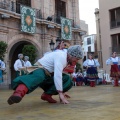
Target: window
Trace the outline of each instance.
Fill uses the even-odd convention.
[[[87,45],[91,44],[91,38],[87,38]]]
[[[112,52],[117,51],[115,52],[120,53],[120,34],[116,34],[111,36],[112,42]]]
[[[61,29],[59,29],[58,32],[58,37],[61,37]]]
[[[65,2],[61,0],[55,0],[55,10],[56,18],[56,22],[60,24],[60,17],[66,17],[66,2]]]
[[[110,20],[111,28],[118,27],[120,26],[120,8],[115,8],[117,9],[110,10]]]
[[[91,52],[91,46],[88,46],[88,52]]]
[[[16,12],[19,13],[20,13],[20,6],[21,4],[27,6],[31,7],[31,0],[16,0]]]

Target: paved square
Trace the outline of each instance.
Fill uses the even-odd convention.
[[[51,104],[41,100],[40,97],[43,91],[39,88],[30,94],[26,95],[23,99],[19,104],[9,105],[7,104],[7,100],[10,95],[11,95],[13,91],[11,90],[4,90],[0,89],[0,120],[120,120],[120,113],[119,115],[120,107],[120,87],[114,87],[111,85],[102,85],[98,86],[94,87],[96,88],[91,88],[88,86],[82,86],[74,87],[69,91],[69,95],[72,97],[69,99],[70,103],[66,105],[58,103],[55,104]],[[58,94],[57,96],[53,96],[53,98],[59,101],[59,99]]]

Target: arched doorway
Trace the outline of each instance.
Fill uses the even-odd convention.
[[[15,78],[16,74],[15,70],[14,69],[14,64],[15,62],[18,58],[18,54],[21,53],[22,53],[22,48],[23,50],[24,45],[31,45],[33,44],[27,41],[21,41],[16,43],[15,43],[11,49],[10,52],[9,56],[10,60],[10,65],[11,77],[11,81]]]

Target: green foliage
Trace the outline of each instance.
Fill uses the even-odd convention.
[[[77,63],[76,66],[76,72],[78,72],[78,70],[81,70],[82,73],[82,68],[80,63]]]
[[[25,45],[22,50],[22,52],[24,56],[28,56],[29,57],[29,61],[33,64],[34,64],[34,62],[37,56],[36,51],[36,50],[35,46],[31,45]]]
[[[7,43],[6,43],[2,41],[0,41],[0,59],[3,60],[4,60],[5,52],[6,54],[7,46],[8,46]]]

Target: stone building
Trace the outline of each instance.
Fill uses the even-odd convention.
[[[84,57],[83,61],[86,61],[84,60],[88,59],[88,55],[90,54],[94,54],[93,55],[96,60],[98,58],[97,49],[97,43],[96,34],[92,34],[90,35],[86,35],[83,40],[83,45],[82,46],[84,53]]]
[[[79,18],[79,6],[78,1],[80,0],[0,0],[0,41],[5,41],[8,45],[7,52],[5,56],[6,70],[6,75],[4,75],[4,80],[3,84],[0,85],[1,87],[4,86],[8,87],[11,85],[11,81],[14,77],[15,76],[15,72],[13,68],[13,65],[16,59],[17,59],[17,55],[22,52],[22,48],[26,45],[33,45],[36,47],[37,51],[37,56],[36,60],[41,57],[45,52],[50,51],[50,46],[49,44],[52,39],[55,44],[57,37],[61,37],[61,22],[60,17],[62,17],[67,18],[71,20],[71,34],[72,36],[70,40],[71,44],[81,44],[81,37],[80,32],[83,32],[82,31],[79,26],[80,21]],[[24,8],[25,5],[27,8],[27,10],[31,11],[31,7],[35,14],[34,19],[31,20],[30,16],[28,16],[22,20],[23,15],[21,12],[21,4]],[[24,20],[29,25],[34,20],[35,23],[33,27],[27,29],[27,33],[23,28],[26,28],[26,26],[23,26]],[[23,8],[23,13],[25,12]],[[24,14],[24,18],[25,16],[27,14]],[[28,31],[31,29],[33,31]]]
[[[97,40],[98,40],[97,42],[99,55],[98,55],[102,66],[101,66],[103,69],[104,70],[108,73],[110,73],[110,66],[107,66],[106,64],[106,60],[110,57],[112,52],[115,51],[119,54],[117,55],[120,56],[120,1],[118,0],[112,1],[114,0],[99,0],[99,9],[96,9],[95,12],[96,19],[97,33]]]

